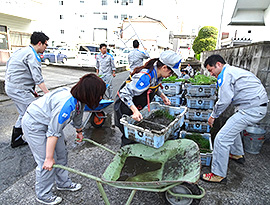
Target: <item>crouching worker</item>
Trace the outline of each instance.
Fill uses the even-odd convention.
[[[215,105],[212,113],[208,120],[209,125],[212,127],[215,120],[217,118],[221,115],[230,104],[233,104],[236,108],[236,112],[227,120],[225,124],[216,135],[214,142],[213,156],[211,168],[211,173],[201,175],[201,179],[208,182],[225,183],[227,179],[226,180],[229,158],[239,163],[244,163],[244,152],[240,134],[248,125],[253,125],[259,122],[266,114],[267,110],[268,98],[265,89],[258,78],[252,73],[243,69],[226,64],[223,58],[219,55],[212,55],[206,59],[204,66],[209,71],[212,76],[216,77],[219,89],[218,94],[218,100]]]
[[[160,84],[161,86],[162,79],[171,76],[174,72],[178,75],[180,75],[180,71],[179,69],[181,61],[181,56],[172,51],[164,51],[160,56],[160,58],[155,58],[150,60],[143,66],[135,68],[128,80],[123,83],[118,92],[115,101],[114,109],[115,111],[115,125],[119,128],[122,133],[122,140],[121,147],[128,144],[135,143],[133,141],[126,138],[124,134],[124,128],[120,121],[123,114],[131,115],[134,120],[138,121],[142,120],[143,117],[140,111],[142,109],[151,102],[155,95],[160,96],[166,105],[170,105],[171,103],[169,99],[159,89]]]
[[[55,182],[57,190],[63,190],[76,191],[81,188],[81,184],[73,183],[68,176],[68,171],[60,169],[52,168],[53,164],[67,165],[67,151],[65,146],[63,128],[71,121],[76,130],[79,141],[80,143],[83,139],[82,130],[82,120],[85,103],[89,108],[93,109],[98,106],[106,90],[106,86],[102,79],[94,74],[87,74],[81,78],[79,82],[70,90],[66,88],[60,88],[43,96],[30,104],[22,120],[22,127],[26,140],[29,145],[37,165],[36,172],[36,183],[35,188],[37,200],[38,201],[44,204],[59,204],[63,199],[54,195],[51,190]]]

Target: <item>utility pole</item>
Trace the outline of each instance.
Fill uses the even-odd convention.
[[[221,40],[221,30],[222,26],[223,12],[224,8],[225,0],[223,0],[222,13],[221,14],[220,27],[218,33],[218,37],[216,47],[216,49],[219,49],[220,48]]]

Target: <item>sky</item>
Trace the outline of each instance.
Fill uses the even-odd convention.
[[[226,28],[230,22],[237,0],[169,0],[165,1],[157,0],[145,0],[144,2],[148,1],[155,5],[155,9],[149,11],[149,16],[157,19],[162,21],[169,30],[177,31],[177,28],[175,28],[175,21],[172,21],[177,14],[178,18],[178,25],[183,25],[183,33],[190,33],[195,28],[196,35],[200,27],[207,26],[213,26],[219,29],[221,22],[222,24],[222,28]],[[221,21],[222,8],[223,8],[223,13],[222,22]],[[175,1],[177,3],[176,7],[171,5],[175,5]],[[224,2],[224,9],[223,7]]]

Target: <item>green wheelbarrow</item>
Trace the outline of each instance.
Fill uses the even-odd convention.
[[[200,200],[205,194],[205,190],[201,187],[195,184],[199,179],[201,165],[199,148],[196,143],[191,140],[186,139],[170,140],[166,141],[161,148],[157,149],[141,144],[137,144],[127,145],[121,148],[117,153],[89,139],[83,139],[108,151],[115,155],[112,161],[106,169],[101,178],[88,174],[60,165],[53,165],[54,168],[60,168],[91,179],[96,181],[99,190],[106,205],[110,204],[103,188],[102,184],[106,184],[114,187],[133,190],[132,191],[125,205],[130,204],[137,190],[156,192],[164,192],[168,204],[178,205],[179,204],[198,204]]]

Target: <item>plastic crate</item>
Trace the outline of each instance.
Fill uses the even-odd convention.
[[[180,106],[182,101],[181,98],[182,100],[182,96],[180,95],[177,95],[173,96],[167,96],[167,98],[171,101],[171,105],[174,106]],[[164,104],[164,103],[161,97],[160,97],[156,95],[155,96],[154,98],[155,102],[159,102],[160,104]]]
[[[163,88],[162,91],[164,94],[169,95],[177,95],[181,93],[182,91],[182,83],[180,82],[176,82],[174,83],[162,83]]]
[[[214,104],[216,99],[216,96],[212,96],[208,98],[196,97],[194,97],[186,96],[187,103],[187,107],[189,108],[202,109],[213,109]]]
[[[173,121],[167,126],[161,125],[159,126],[163,126],[161,130],[160,131],[156,130],[153,130],[145,129],[141,127],[134,125],[136,121],[129,116],[125,115],[120,119],[120,123],[124,125],[124,131],[125,135],[127,138],[155,148],[158,148],[162,146],[167,139],[171,136],[183,125],[184,119],[184,115],[187,109],[187,108],[182,106],[180,107],[175,107],[164,105],[162,105],[156,102],[152,102],[151,104],[150,102],[150,108],[151,110],[152,111],[148,112],[148,108],[147,106],[141,110],[141,113],[145,119],[147,117],[157,110],[168,110],[170,114],[176,117],[174,121]]]
[[[198,97],[211,96],[215,95],[216,90],[216,86],[215,84],[207,85],[198,85],[186,84],[185,87],[187,91],[187,94],[185,95],[189,96]]]
[[[210,132],[210,125],[209,127],[208,123],[205,122],[195,121],[184,120],[185,124],[185,129],[186,131],[197,132],[203,133],[208,132]]]
[[[208,140],[209,140],[210,147],[209,149],[210,151],[206,153],[200,153],[201,159],[201,164],[205,166],[210,166],[212,157],[213,148],[212,146],[211,135],[207,133],[200,134],[201,133],[197,133],[195,134],[199,134],[203,137]],[[185,131],[181,131],[179,136],[180,138],[184,138],[188,135],[189,135],[193,134]]]
[[[211,114],[212,110],[206,110],[192,109],[188,109],[185,115],[185,119],[189,120],[198,121],[208,121],[209,118]]]

